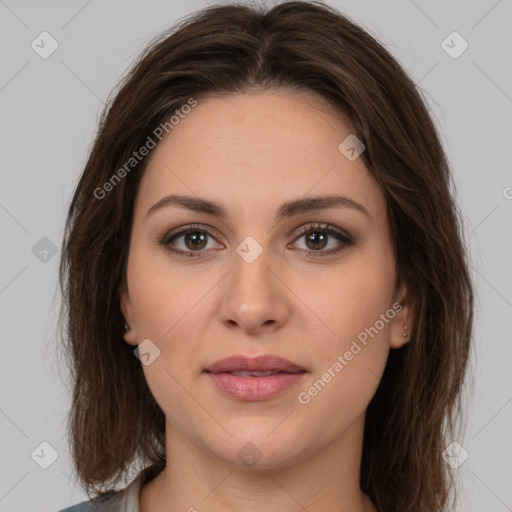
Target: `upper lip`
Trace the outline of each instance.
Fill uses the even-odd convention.
[[[306,371],[305,369],[290,361],[275,355],[263,355],[252,358],[240,355],[235,355],[219,360],[204,370],[213,373],[226,373],[238,371],[269,371],[293,373]]]

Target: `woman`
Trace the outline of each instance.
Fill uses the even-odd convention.
[[[394,59],[373,37],[334,9],[317,2],[285,2],[267,10],[238,5],[210,7],[190,17],[149,46],[125,79],[107,110],[69,209],[60,271],[68,352],[75,385],[69,422],[70,444],[77,476],[92,499],[66,511],[119,510],[147,512],[219,510],[357,512],[445,511],[455,503],[453,476],[443,454],[457,438],[455,433],[472,332],[473,294],[448,163],[429,113],[413,82]],[[136,464],[138,475],[128,486],[114,490]]]

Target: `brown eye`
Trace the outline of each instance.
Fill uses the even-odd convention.
[[[206,245],[206,240],[209,235],[204,232],[196,231],[191,231],[186,233],[185,232],[184,242],[185,246],[190,249],[195,250],[199,250],[203,249]]]
[[[327,244],[329,236],[323,232],[319,233],[318,231],[313,231],[306,235],[306,243],[310,249],[316,250],[325,248]]]
[[[305,247],[299,249],[300,252],[304,252],[307,256],[312,258],[333,255],[354,243],[353,239],[343,231],[328,224],[322,225],[310,225],[303,226],[299,231],[300,235],[295,240],[291,247],[296,246],[299,240],[304,238]],[[171,252],[181,256],[192,257],[200,257],[205,254],[203,253],[212,249],[225,247],[217,242],[215,237],[208,231],[202,228],[198,225],[189,225],[178,229],[169,233],[160,240],[160,244],[164,246]]]
[[[312,257],[319,257],[333,255],[339,252],[343,249],[353,244],[352,238],[341,231],[327,224],[323,225],[308,225],[303,227],[299,230],[300,236],[296,238],[296,242],[302,238],[305,238],[305,247],[299,250],[306,252]],[[332,247],[324,251],[330,244]]]
[[[217,243],[215,238],[207,230],[203,229],[199,226],[185,226],[164,236],[160,243],[174,253],[181,255],[193,257],[201,256],[202,252],[222,245]]]

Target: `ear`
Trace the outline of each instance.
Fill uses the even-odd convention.
[[[124,317],[126,325],[129,327],[129,331],[125,330],[124,325],[123,328],[124,333],[123,336],[124,340],[130,345],[137,346],[138,344],[132,309],[131,303],[128,290],[126,285],[122,284],[119,289],[118,294],[120,301],[120,307]]]
[[[390,339],[390,348],[399,348],[410,341],[412,331],[414,327],[415,315],[416,297],[412,285],[411,280],[407,279],[402,282],[394,299],[393,308],[396,312],[395,317],[391,320]]]

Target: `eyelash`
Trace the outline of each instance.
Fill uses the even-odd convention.
[[[300,251],[307,253],[309,258],[327,257],[338,253],[347,247],[351,246],[354,242],[352,238],[330,224],[312,223],[299,228],[298,233],[294,241],[295,242],[303,236],[312,233],[319,233],[326,234],[333,237],[343,244],[338,247],[327,251],[319,250],[311,250],[301,249]],[[160,239],[159,243],[171,252],[180,256],[189,257],[201,257],[205,249],[194,251],[187,250],[187,251],[172,249],[169,245],[173,242],[181,235],[198,232],[205,233],[210,237],[215,238],[209,231],[196,224],[185,226],[166,234]]]

